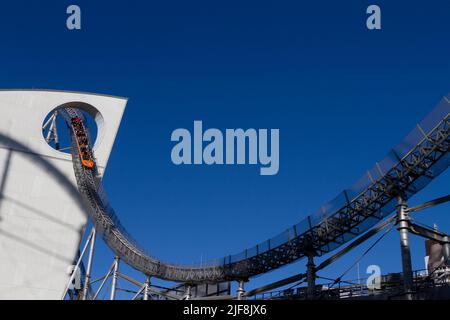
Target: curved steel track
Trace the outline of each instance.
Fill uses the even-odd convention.
[[[448,168],[449,162],[450,101],[448,96],[443,99],[440,105],[405,138],[400,148],[392,149],[390,155],[376,166],[376,173],[369,171],[363,180],[355,188],[343,191],[338,198],[321,208],[320,213],[308,217],[279,235],[239,254],[225,257],[203,266],[188,266],[166,263],[152,256],[139,247],[120,222],[106,197],[96,171],[84,168],[81,164],[73,134],[73,130],[69,130],[71,135],[73,165],[79,190],[89,209],[89,214],[97,231],[115,254],[132,267],[150,276],[172,281],[191,283],[215,283],[223,281],[247,279],[253,276],[270,271],[297,260],[309,254],[319,256],[333,250],[371,228],[395,209],[396,199],[399,194],[409,198],[423,188],[434,178]],[[71,123],[70,119],[74,117],[84,118],[80,111],[70,108],[65,108],[60,111],[70,129]]]

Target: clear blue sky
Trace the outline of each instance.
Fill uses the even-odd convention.
[[[164,260],[188,263],[219,257],[242,250],[274,235],[313,212],[358,178],[409,132],[450,90],[449,1],[376,1],[382,11],[382,31],[368,31],[365,26],[366,9],[370,1],[299,1],[128,1],[3,1],[0,7],[0,88],[44,88],[88,91],[129,97],[129,101],[107,170],[104,183],[113,205],[125,226],[146,249]],[[205,127],[226,128],[280,128],[280,170],[277,176],[260,176],[258,166],[174,166],[170,158],[171,144],[170,135],[175,128],[192,128],[193,120],[202,120]],[[394,231],[361,262],[361,273],[369,264],[379,264],[384,273],[400,270],[398,234]],[[419,221],[431,224],[435,222],[445,231],[450,232],[449,204],[418,216]],[[449,173],[443,175],[410,203],[415,203],[445,194],[448,190]],[[249,287],[304,271],[305,262],[299,262],[254,280]],[[82,31],[68,31],[65,26],[67,5],[78,4],[82,11]],[[338,276],[369,244],[320,273],[330,277]],[[106,272],[112,254],[100,242],[96,255],[95,274]],[[421,239],[413,238],[413,268],[423,268],[424,245]],[[352,270],[348,278],[356,278],[356,271]],[[137,278],[142,279],[142,275],[129,271]]]

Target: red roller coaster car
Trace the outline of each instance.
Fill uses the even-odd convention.
[[[90,148],[84,125],[82,119],[77,117],[71,119],[72,127],[77,145],[80,158],[81,162],[84,167],[89,169],[93,169],[95,165]]]

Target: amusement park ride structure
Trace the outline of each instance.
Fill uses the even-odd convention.
[[[328,266],[350,250],[382,231],[389,232],[396,224],[400,235],[401,253],[403,272],[395,293],[406,299],[416,298],[418,288],[433,277],[429,274],[423,279],[414,274],[411,264],[409,233],[422,236],[442,246],[443,261],[439,269],[446,268],[450,255],[450,240],[448,235],[414,222],[409,214],[449,201],[449,195],[409,209],[406,201],[424,188],[432,180],[448,168],[449,163],[450,103],[449,96],[443,98],[437,107],[407,135],[401,143],[392,149],[384,159],[379,162],[351,187],[343,191],[332,201],[322,206],[318,212],[306,218],[277,236],[235,255],[231,255],[199,266],[179,265],[164,262],[146,253],[133,239],[120,223],[103,190],[101,182],[102,171],[95,145],[91,140],[86,121],[81,110],[91,112],[97,108],[95,104],[68,102],[56,105],[55,112],[43,126],[49,130],[44,139],[58,143],[58,135],[55,124],[57,116],[61,116],[69,127],[71,156],[76,184],[86,210],[92,222],[93,227],[78,257],[74,270],[80,269],[88,258],[81,289],[77,290],[70,289],[77,273],[72,271],[60,298],[97,299],[107,280],[111,279],[110,299],[116,298],[117,279],[121,278],[137,286],[133,299],[148,299],[155,296],[171,299],[188,299],[195,298],[191,291],[200,286],[213,286],[232,281],[238,282],[237,295],[213,296],[208,299],[239,299],[250,298],[299,281],[307,281],[305,292],[298,291],[297,297],[315,298],[324,295],[317,292],[317,272]],[[246,292],[243,285],[253,277],[268,272],[305,257],[307,261],[307,272]],[[91,275],[96,235],[100,236],[116,256],[106,275],[99,280],[101,286],[93,293]],[[170,289],[159,289],[151,285],[151,277],[182,283],[183,291],[181,295]],[[146,283],[140,283],[119,272],[119,266],[122,261],[146,275]],[[316,267],[314,258],[333,252],[338,251]],[[343,250],[336,250],[347,243]],[[195,295],[206,300],[205,296]]]
[[[204,266],[178,266],[162,262],[148,255],[127,237],[108,202],[96,195],[103,194],[99,182],[95,184],[94,173],[88,166],[75,164],[81,159],[76,135],[72,155],[80,191],[96,210],[94,227],[117,255],[111,270],[112,284],[111,298],[114,298],[114,293],[119,257],[131,266],[147,275],[147,281],[136,294],[136,298],[142,293],[146,300],[151,277],[186,283],[185,298],[190,298],[192,286],[207,283],[213,284],[228,281],[235,281],[239,282],[236,298],[240,299],[250,295],[245,293],[244,284],[253,276],[267,272],[304,257],[308,257],[307,272],[302,276],[308,280],[308,296],[315,296],[315,274],[329,263],[323,263],[316,269],[313,256],[323,256],[371,228],[393,211],[397,211],[396,215],[371,231],[380,231],[393,223],[398,224],[398,230],[400,234],[404,292],[407,299],[412,299],[414,283],[409,244],[409,233],[420,235],[442,244],[444,252],[444,261],[449,260],[450,248],[449,236],[412,222],[408,214],[421,208],[407,209],[406,200],[419,191],[448,167],[449,160],[448,155],[450,122],[449,117],[450,106],[448,98],[444,98],[438,107],[409,134],[402,144],[392,150],[388,156],[376,165],[375,170],[369,171],[363,182],[359,181],[356,188],[346,190],[324,210],[317,216],[311,216],[275,238],[235,256],[228,256]],[[77,111],[69,108],[63,110],[67,123],[77,117]],[[447,201],[450,197],[444,197],[424,205],[427,207]],[[363,241],[377,232],[368,232],[358,240]],[[333,261],[341,252],[326,261]],[[87,278],[85,289],[90,285]]]

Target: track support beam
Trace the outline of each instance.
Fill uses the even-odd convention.
[[[120,259],[117,255],[115,258],[113,273],[112,276],[111,292],[110,296],[110,300],[115,300],[117,283],[118,274],[119,264]]]
[[[93,228],[90,240],[90,247],[88,257],[87,267],[86,271],[85,282],[83,290],[82,299],[87,301],[89,292],[91,278],[91,274],[93,258],[95,246],[96,234],[95,228]]]
[[[91,241],[94,234],[94,229],[92,229],[91,233],[90,233],[86,242],[83,248],[76,264],[70,277],[63,294],[61,299],[64,300],[73,281],[76,274],[76,272],[79,268],[86,251],[90,242]]]
[[[245,291],[244,284],[244,280],[239,280],[238,284],[237,293],[237,300],[242,300],[244,299]]]
[[[406,293],[406,298],[411,301],[412,297],[411,293],[413,288],[413,278],[411,258],[409,236],[410,223],[410,219],[408,214],[406,210],[407,209],[407,205],[402,194],[398,196],[397,212],[398,224],[399,222],[398,230],[400,234],[401,253],[402,261],[402,265],[404,284],[404,289]]]
[[[150,276],[147,276],[145,283],[143,295],[143,300],[147,301],[149,299],[149,295],[150,291],[149,292],[151,281]]]
[[[314,259],[314,255],[312,254],[308,254],[307,271],[307,283],[308,287],[307,288],[307,299],[311,300],[315,298],[315,293],[316,277],[316,273]]]
[[[445,237],[446,242],[443,246],[443,254],[445,263],[448,264],[450,263],[450,237],[448,236]]]
[[[186,287],[185,300],[191,300],[192,294],[192,286],[188,284]]]

